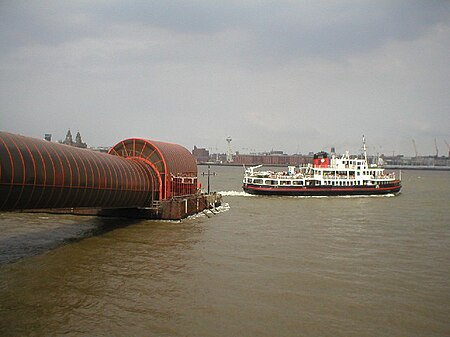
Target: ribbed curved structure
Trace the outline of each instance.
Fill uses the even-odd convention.
[[[4,132],[0,132],[0,210],[60,208],[149,208],[154,201],[158,201],[181,195],[195,194],[197,183],[197,169],[195,160],[188,150],[176,144],[131,138],[123,141],[112,148],[109,154],[101,153]]]
[[[197,187],[197,165],[195,159],[187,149],[177,144],[150,140],[139,138],[129,138],[118,143],[110,149],[109,154],[145,162],[153,169],[158,181],[158,189],[159,193],[158,198],[162,200],[181,195],[194,194]]]

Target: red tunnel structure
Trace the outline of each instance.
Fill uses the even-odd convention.
[[[75,208],[102,208],[106,209],[125,208],[148,208],[156,201],[160,201],[179,196],[195,194],[197,185],[197,168],[195,160],[188,150],[176,144],[133,138],[119,142],[106,154],[4,132],[0,132],[0,210]]]
[[[121,141],[110,149],[109,154],[118,156],[143,163],[151,168],[157,180],[154,190],[156,192],[155,199],[162,200],[178,196],[195,194],[197,186],[197,167],[196,160],[187,149],[177,144],[149,140],[138,138],[132,138]]]

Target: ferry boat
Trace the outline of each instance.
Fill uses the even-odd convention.
[[[288,166],[288,170],[283,172],[263,171],[256,170],[262,167],[262,165],[246,168],[243,181],[243,189],[246,193],[260,195],[318,196],[359,195],[370,195],[399,194],[401,187],[401,176],[396,178],[395,172],[389,173],[385,172],[384,168],[374,164],[368,164],[365,142],[363,137],[363,148],[364,152],[362,158],[349,156],[348,151],[340,157],[323,152],[316,153],[311,163],[300,167]]]

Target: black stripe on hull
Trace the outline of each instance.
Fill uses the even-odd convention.
[[[356,195],[377,195],[394,194],[399,193],[402,185],[394,185],[380,188],[363,186],[359,187],[344,188],[326,187],[311,187],[305,188],[301,187],[289,188],[265,187],[255,186],[251,185],[249,186],[243,186],[243,190],[247,193],[255,195],[268,195],[291,196],[333,196]]]

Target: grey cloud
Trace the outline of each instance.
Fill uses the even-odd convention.
[[[8,130],[38,136],[44,132],[64,132],[68,127],[79,128],[90,143],[104,145],[124,136],[150,136],[188,145],[211,146],[231,135],[236,142],[246,143],[245,147],[266,150],[273,147],[291,152],[313,150],[322,145],[359,141],[361,133],[379,143],[402,137],[407,149],[411,138],[446,137],[449,121],[448,112],[450,33],[450,2],[444,1],[178,1],[0,1],[0,126]],[[182,126],[172,125],[175,118]]]
[[[236,48],[253,57],[257,55],[272,57],[322,56],[326,57],[367,50],[393,39],[412,39],[423,33],[430,27],[440,22],[448,22],[450,10],[450,3],[445,1],[316,1],[242,2],[238,1],[222,2],[180,1],[149,1],[61,2],[56,1],[23,2],[19,1],[1,5],[1,38],[4,47],[30,43],[39,44],[57,44],[63,41],[79,38],[101,36],[108,33],[111,27],[116,24],[126,24],[150,26],[181,34],[199,34],[214,35],[229,30],[240,31],[251,38],[237,43]]]
[[[411,2],[403,3],[397,1],[383,2],[378,1],[368,3],[358,2],[351,3],[339,2],[335,5],[314,6],[310,7],[295,4],[292,8],[276,11],[268,20],[267,24],[258,26],[255,41],[259,52],[270,57],[277,59],[301,57],[321,57],[333,59],[355,53],[364,53],[393,40],[406,40],[415,39],[440,22],[448,23],[450,11],[450,3]]]

